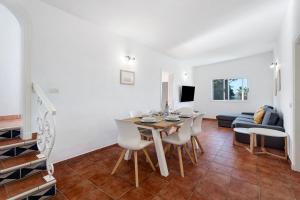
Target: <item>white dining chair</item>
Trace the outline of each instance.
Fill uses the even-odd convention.
[[[191,160],[193,164],[195,164],[193,159],[187,147],[187,143],[190,141],[191,137],[191,132],[192,132],[191,128],[193,120],[193,118],[189,118],[185,120],[182,125],[179,129],[178,132],[171,134],[163,138],[162,139],[164,143],[168,143],[167,144],[165,147],[165,154],[170,149],[171,145],[175,145],[177,148],[179,162],[180,172],[182,177],[184,177],[184,173],[182,157],[182,147],[183,147]]]
[[[202,123],[204,115],[205,114],[201,114],[194,118],[192,127],[191,140],[192,147],[195,161],[197,164],[197,155],[196,142],[201,151],[201,153],[204,153],[204,150],[198,138],[202,131]]]
[[[194,112],[193,108],[189,107],[182,107],[178,109],[175,111],[183,115],[187,115],[194,114]]]
[[[140,117],[144,114],[140,111],[130,111],[129,114],[131,118],[136,117]]]
[[[130,150],[134,152],[135,177],[136,188],[137,187],[139,187],[138,168],[138,151],[142,149],[148,162],[153,170],[153,171],[157,171],[156,170],[152,162],[146,149],[146,147],[147,147],[153,143],[153,141],[150,141],[142,140],[139,132],[136,125],[130,121],[116,120],[116,122],[119,132],[118,141],[118,145],[123,148],[123,149],[119,158],[111,174],[111,175],[115,174],[115,173],[121,162],[124,158],[124,156],[127,150]]]
[[[152,140],[152,131],[149,129],[139,127],[138,129],[141,135],[148,140]],[[143,112],[139,111],[130,111],[129,114],[131,118],[140,117],[143,115]]]

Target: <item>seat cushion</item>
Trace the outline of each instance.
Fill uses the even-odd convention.
[[[242,114],[238,116],[238,118],[242,118],[251,119],[252,119],[252,121],[254,116],[252,115]]]
[[[169,135],[163,138],[162,139],[163,142],[176,145],[182,145],[187,143],[188,141],[189,140],[185,141],[181,141],[179,138],[178,133],[174,133],[174,134]]]
[[[244,122],[251,123],[255,123],[254,120],[255,119],[243,118],[238,117],[235,121]]]
[[[234,128],[236,127],[247,128],[252,127],[256,125],[253,120],[251,121],[245,121],[245,119],[242,119],[238,118],[232,123],[232,127]]]
[[[140,127],[138,128],[140,133],[142,134],[140,135],[147,137],[147,138],[151,138],[152,136],[152,130],[151,129],[141,128]]]
[[[153,143],[153,141],[151,141],[141,140],[139,144],[135,144],[125,143],[120,142],[118,143],[119,145],[120,146],[125,149],[132,150],[139,150],[143,149]]]

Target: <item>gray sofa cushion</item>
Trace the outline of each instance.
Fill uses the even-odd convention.
[[[251,119],[253,120],[253,115],[242,114],[238,116],[238,118],[242,118]]]
[[[268,105],[264,105],[263,108],[266,112],[267,109],[272,109],[273,111],[274,107]]]
[[[238,117],[235,121],[238,122],[244,122],[251,123],[255,123],[253,119],[243,118]]]
[[[242,112],[241,114],[245,115],[249,115],[254,116],[255,113],[251,112]]]
[[[276,126],[280,126],[283,127],[284,125],[283,119],[281,118],[280,117],[276,125]]]
[[[231,121],[235,120],[238,116],[239,115],[225,114],[223,115],[218,115],[215,117],[219,120]]]
[[[262,122],[263,125],[276,125],[280,117],[279,117],[278,113],[275,112],[275,111],[271,109],[267,109]]]

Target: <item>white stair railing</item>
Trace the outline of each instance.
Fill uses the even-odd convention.
[[[35,103],[37,111],[36,115],[37,131],[37,145],[40,152],[41,153],[37,156],[40,158],[46,158],[46,163],[47,167],[48,175],[43,178],[48,182],[54,180],[53,174],[54,172],[54,168],[53,163],[50,163],[49,158],[53,148],[55,142],[56,130],[56,123],[55,119],[56,115],[56,110],[52,103],[51,102],[47,97],[44,92],[38,84],[34,83],[33,82],[32,87],[33,93],[35,93],[36,97]]]

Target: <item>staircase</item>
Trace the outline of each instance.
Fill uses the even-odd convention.
[[[56,194],[56,181],[53,176],[54,169],[53,165],[49,162],[49,157],[53,147],[55,139],[55,122],[54,118],[56,111],[39,86],[33,84],[33,90],[36,95],[36,101],[38,109],[36,124],[38,129],[37,133],[32,134],[32,138],[24,141],[20,136],[20,127],[8,127],[0,128],[0,200],[29,200],[48,199],[52,197]]]

